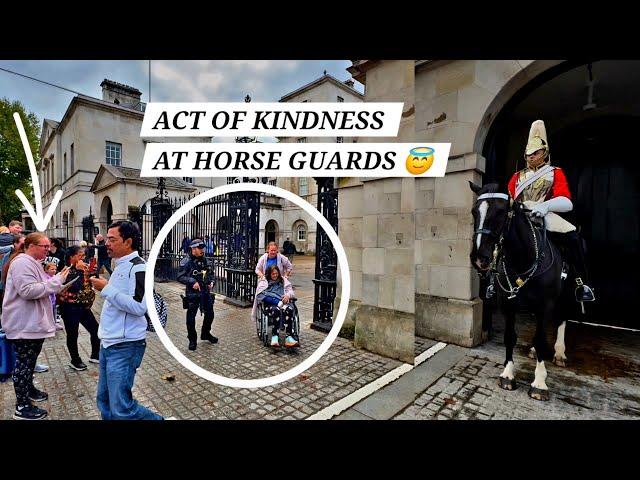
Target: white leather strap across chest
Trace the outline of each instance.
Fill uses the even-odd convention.
[[[554,167],[550,166],[551,165],[547,165],[540,169],[533,175],[523,182],[517,185],[514,198],[517,199],[519,196],[525,189],[536,181],[554,170]]]

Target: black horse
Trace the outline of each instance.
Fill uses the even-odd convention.
[[[550,349],[546,339],[546,326],[551,323],[557,330],[557,339],[555,345],[554,363],[562,367],[566,362],[564,336],[567,316],[565,296],[568,289],[564,287],[563,260],[560,251],[547,237],[543,221],[529,217],[530,212],[521,202],[512,202],[506,190],[494,183],[481,187],[470,182],[471,189],[479,196],[472,210],[474,221],[473,245],[470,257],[472,265],[483,276],[487,277],[489,285],[488,290],[497,293],[498,304],[506,319],[504,341],[506,348],[505,368],[500,377],[500,387],[509,391],[516,388],[513,351],[517,338],[515,327],[516,312],[526,310],[536,316],[536,328],[531,353],[537,361],[534,380],[529,391],[529,396],[537,400],[549,400],[549,393],[545,380],[548,375],[543,361],[550,359]]]

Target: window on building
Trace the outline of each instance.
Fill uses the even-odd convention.
[[[297,143],[307,143],[307,139],[306,137],[302,137],[297,139]]]
[[[306,229],[305,225],[299,225],[297,231],[297,241],[305,241],[306,239]]]
[[[74,144],[71,144],[70,149],[70,173],[69,171],[70,176],[72,176],[74,172],[75,168],[74,153]]]
[[[194,182],[194,177],[182,177],[185,182],[191,184],[195,183]]]
[[[122,144],[106,141],[106,164],[110,165],[119,166],[121,165],[122,155]]]
[[[340,96],[337,96],[337,101],[338,103],[342,103],[344,102],[344,98]]]
[[[303,177],[302,176],[299,180],[299,194],[300,196],[304,196],[308,195],[308,183],[307,178]]]
[[[66,180],[67,176],[67,156],[66,151],[63,156],[63,181]]]
[[[336,139],[337,143],[344,143],[344,137],[337,137]]]

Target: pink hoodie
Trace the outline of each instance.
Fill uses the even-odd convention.
[[[13,260],[8,271],[3,304],[2,326],[6,333],[8,339],[40,339],[54,336],[56,331],[55,321],[49,295],[61,291],[63,282],[59,274],[49,278],[39,262],[29,255],[25,254],[20,254]]]

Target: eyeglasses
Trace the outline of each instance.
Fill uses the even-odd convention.
[[[38,244],[34,244],[37,246],[44,248],[48,250],[52,247],[51,246],[50,244],[44,245]]]

